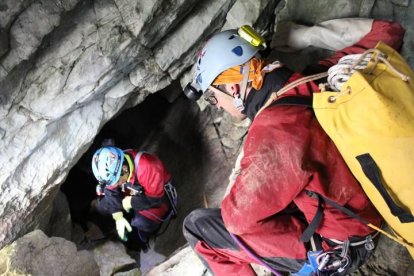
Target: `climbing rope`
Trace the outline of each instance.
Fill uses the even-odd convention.
[[[387,60],[387,56],[378,49],[369,49],[361,54],[354,54],[345,56],[340,59],[337,64],[329,68],[327,72],[324,72],[313,75],[303,77],[285,86],[278,91],[273,92],[269,98],[263,106],[258,112],[256,116],[268,107],[282,95],[288,91],[302,84],[327,77],[327,81],[330,88],[334,91],[339,92],[343,86],[356,71],[365,69],[370,61],[372,61],[373,65],[370,72],[365,72],[370,75],[380,61],[381,62],[388,66],[391,71],[402,80],[406,82],[410,79],[409,77],[398,70]],[[336,99],[348,93],[351,93],[351,88],[348,87],[336,96],[332,96],[328,99],[331,103],[336,101]],[[320,90],[324,91],[325,89]]]
[[[410,77],[401,72],[396,68],[387,60],[387,56],[378,49],[370,49],[359,55],[351,55],[345,56],[339,60],[338,64],[333,66],[328,69],[328,76],[327,80],[329,85],[334,91],[339,92],[336,96],[330,96],[327,100],[331,103],[335,102],[339,98],[343,96],[352,92],[351,86],[346,87],[346,89],[342,89],[342,87],[356,71],[365,69],[370,61],[373,63],[370,70],[363,72],[368,75],[371,75],[374,69],[375,69],[379,62],[381,62],[387,66],[391,71],[403,81],[405,82],[409,81]]]
[[[333,66],[328,69],[328,76],[327,81],[332,90],[337,91],[341,91],[342,86],[346,83],[356,70],[361,70],[366,68],[370,60],[372,55],[370,54],[365,55],[361,54],[351,54],[353,55],[348,55],[341,58],[336,65]]]

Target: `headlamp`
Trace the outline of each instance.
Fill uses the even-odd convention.
[[[185,87],[183,91],[187,98],[191,99],[189,100],[197,101],[203,94],[203,93],[200,87],[196,84],[192,82],[189,82]]]
[[[248,25],[243,25],[245,26],[241,26],[238,30],[238,33],[240,37],[247,41],[252,45],[256,47],[262,47],[262,49],[265,49],[266,47],[265,39],[255,30],[250,26]]]

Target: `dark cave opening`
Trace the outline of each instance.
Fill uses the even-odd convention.
[[[85,223],[88,219],[88,211],[92,200],[96,198],[95,189],[97,182],[92,173],[91,166],[91,162],[93,154],[101,145],[104,140],[109,138],[114,139],[116,146],[122,149],[133,148],[140,148],[143,141],[152,128],[156,128],[165,116],[170,104],[165,98],[157,94],[151,94],[142,103],[135,107],[126,110],[108,122],[104,126],[95,138],[94,142],[88,150],[71,170],[65,182],[62,184],[61,189],[68,198],[73,222],[80,224],[85,231],[87,227]]]
[[[148,96],[145,100],[135,107],[126,110],[108,122],[104,126],[95,138],[93,143],[71,170],[66,180],[61,186],[61,190],[67,197],[73,222],[81,226],[84,232],[88,231],[88,222],[92,222],[97,225],[105,236],[116,240],[115,226],[111,217],[102,217],[98,214],[90,211],[92,201],[96,198],[95,189],[97,183],[92,173],[91,166],[92,155],[100,146],[104,139],[111,138],[115,140],[115,145],[123,149],[131,148],[148,151],[158,156],[166,165],[172,174],[175,181],[179,199],[179,216],[175,219],[171,220],[165,233],[155,239],[154,250],[165,256],[169,255],[185,243],[181,228],[182,222],[186,215],[195,208],[202,207],[204,187],[194,183],[205,183],[205,166],[210,153],[203,137],[203,128],[211,118],[202,114],[196,104],[188,101],[181,93],[171,104],[162,93],[169,93],[174,89],[182,89],[177,85],[173,84],[164,90]],[[127,248],[134,250],[133,240],[127,243]]]

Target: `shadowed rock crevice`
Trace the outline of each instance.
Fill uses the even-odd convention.
[[[171,221],[163,234],[156,238],[153,248],[157,253],[168,256],[178,248],[185,244],[181,227],[184,218],[192,209],[204,207],[205,197],[211,206],[218,206],[224,193],[222,188],[230,171],[230,164],[232,160],[228,160],[224,153],[219,137],[211,122],[210,112],[200,113],[197,104],[188,101],[182,94],[170,104],[162,95],[172,90],[181,88],[173,85],[158,93],[151,95],[136,107],[128,109],[107,123],[96,137],[93,144],[79,161],[72,169],[61,189],[67,197],[73,222],[80,225],[84,232],[89,232],[89,223],[92,222],[100,226],[104,235],[116,239],[115,226],[111,218],[103,218],[97,214],[90,212],[92,200],[96,198],[95,193],[96,181],[91,170],[91,161],[93,153],[98,149],[105,138],[111,138],[115,139],[115,145],[123,149],[134,148],[156,154],[164,161],[174,177],[179,198],[179,216]],[[134,249],[134,244],[128,243],[129,248]]]

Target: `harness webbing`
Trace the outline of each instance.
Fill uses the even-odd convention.
[[[383,234],[389,238],[402,245],[408,248],[414,248],[414,245],[410,244],[394,233],[395,236],[394,236],[387,232],[372,224],[365,219],[361,217],[356,214],[351,210],[327,198],[322,196],[316,192],[306,191],[306,194],[311,197],[315,197],[319,200],[329,204],[330,205],[341,211],[351,217],[361,222],[371,228]],[[304,232],[305,233],[308,229],[317,215],[317,213],[314,218],[307,228]],[[312,233],[314,233],[316,229],[317,228],[315,228]],[[309,230],[310,233],[313,230]]]
[[[282,98],[281,98],[271,104],[271,106],[279,105],[294,106],[292,105],[304,106],[312,108],[312,97],[306,96],[287,96]]]
[[[323,216],[323,205],[324,201],[318,198],[318,206],[317,211],[314,217],[302,234],[301,237],[301,241],[304,242],[309,242],[310,239],[314,234],[316,230],[319,226],[322,220]],[[312,196],[307,193],[309,196],[314,197]],[[319,196],[319,195],[315,193],[315,194]]]

